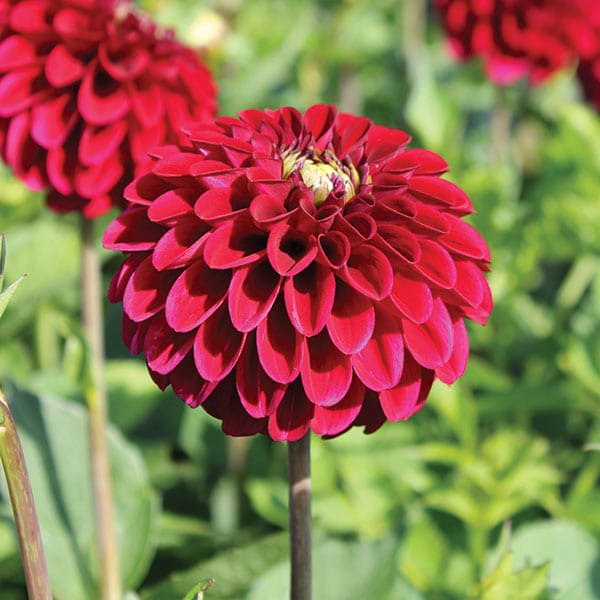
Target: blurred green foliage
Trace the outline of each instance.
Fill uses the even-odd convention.
[[[539,88],[494,89],[484,78],[477,61],[459,66],[449,56],[435,15],[422,0],[298,0],[292,3],[282,0],[144,0],[144,7],[204,52],[220,87],[221,113],[291,104],[303,109],[315,102],[328,102],[413,134],[414,142],[440,152],[451,165],[450,177],[469,193],[478,212],[471,218],[492,249],[495,309],[487,327],[469,326],[472,354],[466,376],[451,388],[436,384],[424,409],[407,423],[388,425],[371,437],[354,430],[332,441],[313,440],[315,555],[315,597],[321,600],[362,598],[420,600],[591,600],[600,598],[600,453],[592,451],[600,434],[600,116],[582,103],[572,72],[561,73]],[[120,340],[120,308],[106,305],[107,366],[117,518],[123,575],[132,599],[155,600],[182,598],[209,577],[217,580],[204,595],[209,599],[280,600],[287,591],[287,502],[285,446],[263,438],[229,441],[206,413],[188,409],[169,392],[163,394],[152,384],[140,359],[128,356]],[[42,195],[29,192],[0,166],[0,222],[8,243],[7,284],[29,274],[0,322],[0,375],[21,429],[42,524],[55,596],[59,600],[91,600],[97,592],[82,387],[86,354],[79,323],[79,225],[76,215],[54,215],[44,208]],[[7,498],[0,505],[0,587],[3,600],[22,599],[24,586]],[[119,262],[118,256],[103,252],[105,285]],[[99,232],[114,213],[101,220]]]

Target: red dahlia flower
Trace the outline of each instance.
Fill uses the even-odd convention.
[[[599,11],[592,0],[435,0],[442,13],[445,26],[454,52],[462,59],[480,55],[483,59],[488,77],[498,84],[507,84],[526,76],[532,84],[539,84],[555,72],[575,63],[578,56],[587,56],[596,46],[590,20],[591,14]]]
[[[121,204],[123,186],[147,159],[147,150],[157,144],[180,141],[180,125],[188,119],[198,120],[215,117],[215,90],[210,74],[192,51],[179,44],[170,32],[159,31],[155,25],[125,4],[115,4],[106,0],[0,0],[0,150],[3,158],[23,181],[35,190],[49,186],[48,205],[58,211],[79,210],[88,218],[105,213],[113,204]]]
[[[131,204],[105,231],[104,245],[129,255],[113,278],[108,295],[112,302],[123,301],[123,336],[132,353],[143,351],[152,377],[162,389],[170,384],[178,396],[193,408],[200,405],[223,422],[224,431],[235,436],[264,432],[276,440],[296,440],[309,430],[332,437],[358,424],[373,432],[386,421],[404,420],[421,408],[436,377],[449,384],[464,372],[469,351],[464,317],[484,324],[492,307],[491,294],[484,275],[490,258],[484,239],[460,218],[473,210],[468,197],[455,185],[439,177],[448,167],[442,158],[424,149],[405,149],[410,137],[403,132],[379,126],[364,118],[338,113],[334,107],[317,105],[303,115],[291,108],[262,112],[250,109],[237,118],[220,118],[213,124],[197,124],[188,129],[191,146],[157,148],[153,168],[129,185],[124,194]]]

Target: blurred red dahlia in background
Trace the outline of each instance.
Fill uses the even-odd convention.
[[[369,119],[338,113],[333,106],[316,105],[303,115],[293,108],[242,112],[239,118],[220,118],[213,124],[197,124],[188,128],[191,146],[157,148],[153,167],[127,187],[125,195],[131,204],[105,231],[104,246],[129,254],[111,282],[109,299],[124,302],[123,336],[132,353],[143,352],[153,378],[163,390],[170,384],[177,395],[193,408],[200,405],[223,422],[224,431],[235,436],[264,432],[276,440],[297,440],[309,430],[332,437],[358,424],[371,433],[387,421],[404,420],[421,408],[436,377],[449,384],[464,372],[469,352],[464,317],[484,324],[493,305],[485,274],[490,257],[485,241],[461,217],[473,211],[468,197],[455,185],[440,178],[448,166],[440,156],[423,149],[405,149],[410,139],[406,133],[375,125]]]
[[[452,48],[459,58],[464,59],[479,55],[483,60],[487,76],[497,84],[507,84],[521,78],[528,78],[531,84],[539,84],[558,70],[573,65],[579,56],[588,57],[597,47],[593,26],[600,4],[592,0],[436,0],[436,5],[442,11],[443,20]]]
[[[181,141],[180,125],[189,119],[200,120],[215,116],[215,88],[209,72],[194,53],[177,42],[171,32],[159,30],[148,18],[133,10],[132,5],[104,0],[0,0],[0,150],[3,158],[27,185],[37,190],[49,187],[48,205],[58,211],[80,210],[88,219],[104,213],[114,204],[121,204],[123,188],[147,159],[147,150],[158,144]]]

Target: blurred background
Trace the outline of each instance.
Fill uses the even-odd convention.
[[[487,327],[469,326],[471,357],[466,375],[450,388],[437,382],[423,410],[405,423],[388,424],[371,437],[356,429],[328,442],[313,437],[315,599],[325,600],[599,599],[600,591],[600,116],[583,102],[573,71],[565,70],[534,89],[523,83],[499,89],[485,79],[479,60],[459,64],[451,57],[437,13],[424,0],[194,0],[143,0],[141,6],[203,54],[219,86],[220,114],[232,115],[243,109],[293,105],[301,109],[322,101],[411,133],[414,144],[440,153],[450,165],[449,177],[469,193],[477,212],[470,219],[490,244],[495,308]],[[228,440],[214,419],[154,387],[140,358],[129,355],[120,339],[121,308],[105,303],[111,451],[122,571],[130,599],[167,600],[182,598],[199,579],[216,578],[206,600],[279,600],[287,595],[287,513],[286,447],[262,437]],[[0,379],[13,404],[32,478],[55,598],[65,600],[90,600],[98,596],[85,404],[82,398],[84,349],[79,321],[79,223],[76,215],[55,215],[45,208],[42,196],[26,190],[5,167],[0,167],[0,226],[8,240],[7,283],[28,273],[0,324]],[[9,502],[3,492],[0,507],[0,598],[7,600],[26,598],[21,566]],[[102,250],[105,289],[121,258]],[[115,214],[104,216],[99,231]]]

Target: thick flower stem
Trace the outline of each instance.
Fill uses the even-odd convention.
[[[100,266],[94,238],[94,221],[82,218],[81,234],[82,246],[82,324],[89,344],[90,358],[90,381],[86,383],[85,395],[89,410],[90,424],[90,449],[97,532],[100,552],[100,565],[102,600],[120,600],[122,595],[117,546],[115,534],[108,450],[106,437],[107,415],[107,403],[103,368],[104,346]]]
[[[17,530],[23,563],[29,600],[52,600],[51,591],[38,521],[24,457],[16,427],[5,397],[0,391],[0,458],[3,465]]]
[[[308,433],[298,441],[288,443],[289,512],[290,520],[291,589],[290,600],[310,600],[312,585],[311,532],[311,495],[312,491],[310,469],[310,433]]]

